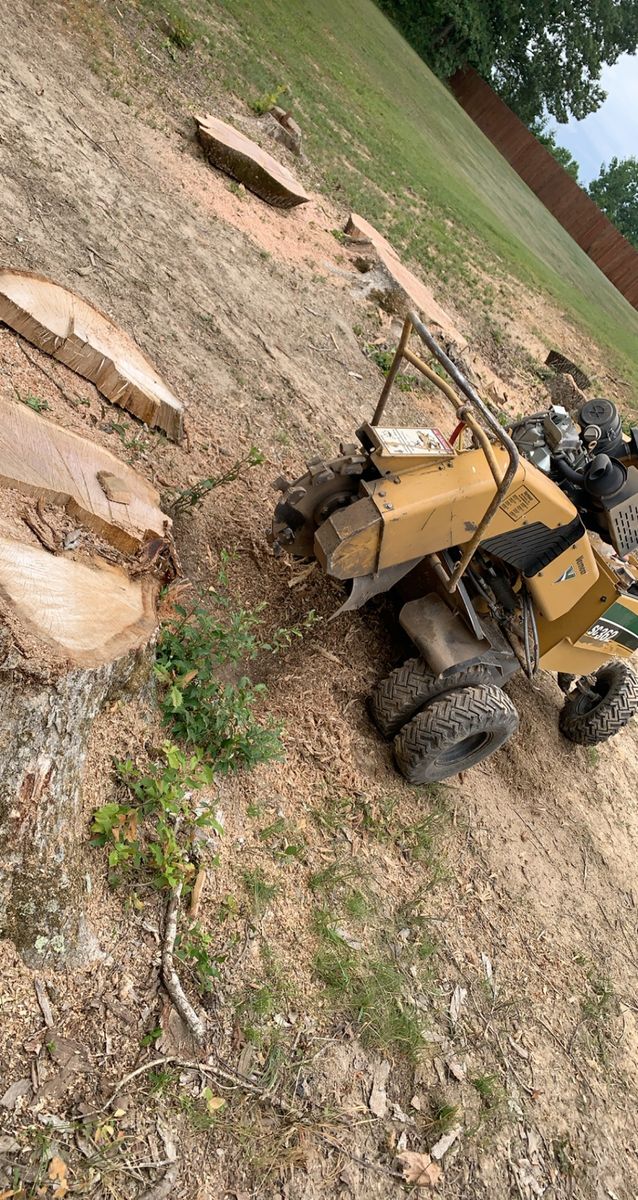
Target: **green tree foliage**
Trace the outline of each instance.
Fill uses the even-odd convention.
[[[598,178],[591,183],[588,190],[591,197],[628,240],[638,249],[638,160],[635,156],[623,160],[613,157],[608,166],[602,165]]]
[[[381,5],[421,56],[444,78],[465,66],[472,66],[495,86],[502,96],[526,123],[531,124],[546,112],[565,123],[571,114],[579,119],[596,110],[606,96],[599,83],[603,65],[614,63],[623,52],[633,52],[638,45],[638,0],[485,0],[380,0]]]
[[[553,130],[547,128],[545,121],[535,121],[530,126],[531,131],[575,181],[578,182],[579,164],[568,149],[558,144]]]

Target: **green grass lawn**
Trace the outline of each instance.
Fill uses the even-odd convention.
[[[638,402],[638,315],[557,223],[370,0],[150,0],[140,0],[146,11],[160,12],[193,30],[199,60],[214,84],[248,101],[285,85],[289,91],[280,101],[293,107],[303,127],[306,151],[326,193],[370,218],[410,258],[453,291],[457,285],[465,297],[469,283],[478,301],[489,305],[489,287],[477,281],[484,272],[496,278],[510,273],[550,294],[564,312],[608,352],[623,377],[636,383]]]

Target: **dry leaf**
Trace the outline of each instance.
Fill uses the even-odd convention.
[[[405,1150],[398,1158],[405,1182],[416,1187],[434,1189],[441,1183],[443,1176],[442,1168],[436,1163],[432,1161],[429,1155]]]
[[[68,1174],[68,1168],[66,1163],[58,1156],[54,1155],[50,1161],[48,1169],[48,1175],[50,1180],[61,1182],[65,1180]]]

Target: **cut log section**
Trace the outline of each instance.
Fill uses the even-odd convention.
[[[135,552],[148,538],[165,536],[170,528],[170,520],[159,508],[159,494],[146,480],[108,451],[45,419],[25,405],[8,401],[0,401],[0,487],[10,487],[27,494],[61,504],[72,517],[125,553]]]
[[[50,280],[35,273],[0,269],[0,319],[31,343],[64,363],[81,376],[91,381],[106,398],[128,411],[150,426],[161,428],[172,439],[178,441],[183,434],[183,406],[162,380],[131,338],[89,302]]]
[[[0,598],[7,606],[9,622],[15,625],[19,640],[24,644],[26,633],[30,641],[46,643],[55,659],[94,668],[146,645],[156,628],[155,602],[158,590],[158,584],[147,576],[133,581],[122,568],[105,563],[98,558],[88,564],[62,556],[54,557],[44,549],[0,536]]]
[[[356,250],[357,242],[361,242],[361,256],[365,263],[366,257],[371,255],[371,260],[362,274],[362,285],[367,295],[376,299],[386,308],[404,317],[410,309],[418,309],[428,322],[437,325],[443,332],[446,339],[453,341],[461,352],[467,349],[467,341],[460,332],[447,312],[439,305],[430,289],[425,285],[403,264],[391,245],[369,222],[353,212],[349,217],[344,230],[351,239],[351,248]]]
[[[310,197],[289,170],[242,133],[215,117],[210,115],[197,119],[198,136],[208,158],[211,163],[243,184],[248,189],[274,207],[291,208],[308,201]]]
[[[88,903],[91,863],[87,856],[89,812],[85,810],[85,760],[94,721],[120,697],[143,702],[150,691],[159,586],[150,565],[125,556],[153,544],[153,537],[166,533],[170,524],[160,511],[154,489],[114,456],[20,405],[2,403],[0,413],[0,692],[0,936],[11,937],[29,964],[66,967],[92,959],[101,952],[91,931]],[[52,506],[60,504],[88,529],[105,535],[120,548],[121,565],[104,560],[114,552],[89,534],[71,544],[80,548],[64,551],[65,541],[55,536],[58,522],[63,530],[67,522]],[[34,518],[20,493],[42,497]]]

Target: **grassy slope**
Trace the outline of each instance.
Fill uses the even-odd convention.
[[[448,285],[473,283],[479,304],[482,295],[473,267],[495,276],[511,272],[527,283],[544,288],[562,309],[609,351],[625,377],[638,381],[638,315],[566,234],[370,0],[191,0],[179,5],[173,0],[145,0],[145,7],[186,16],[207,41],[215,82],[247,100],[286,83],[295,109],[301,112],[308,156],[319,172],[326,192],[375,221],[403,251]]]

